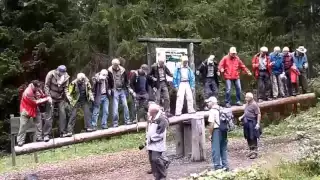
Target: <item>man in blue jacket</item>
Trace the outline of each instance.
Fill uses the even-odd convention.
[[[285,77],[284,70],[283,57],[280,52],[281,52],[281,50],[279,46],[275,46],[277,47],[274,47],[274,53],[273,51],[270,55],[270,60],[273,65],[272,66],[272,72],[271,76],[272,90],[273,98],[277,98],[280,96],[282,99],[285,95],[284,93],[283,78]]]
[[[299,46],[293,54],[293,60],[300,73],[299,78],[299,83],[302,87],[302,93],[306,93],[307,91],[308,86],[307,81],[307,71],[308,65],[307,54],[306,56],[307,49],[303,47],[305,46]]]
[[[186,97],[188,109],[188,113],[194,113],[195,111],[193,104],[194,104],[193,95],[193,94],[195,87],[195,77],[194,73],[190,67],[188,65],[188,57],[186,56],[182,56],[181,59],[182,63],[180,67],[177,67],[174,73],[173,78],[173,84],[175,88],[177,91],[177,95],[176,106],[175,115],[178,116],[182,114],[182,111],[184,102],[184,98]]]

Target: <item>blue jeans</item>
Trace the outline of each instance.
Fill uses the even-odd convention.
[[[227,132],[222,132],[217,128],[213,130],[212,139],[212,158],[215,171],[216,170],[225,168],[227,170],[229,169],[228,165],[227,154],[227,141],[228,143],[227,136]]]
[[[129,111],[127,103],[126,95],[126,91],[122,89],[123,90],[113,90],[113,123],[114,126],[118,126],[119,115],[118,110],[119,100],[120,100],[124,110],[124,116],[125,124],[128,123],[129,123],[130,118]]]
[[[240,79],[235,79],[237,80],[226,80],[226,95],[225,100],[226,104],[230,104],[231,102],[231,83],[233,83],[236,89],[236,98],[237,102],[240,102],[241,98],[241,84]]]
[[[93,127],[97,127],[97,121],[99,116],[100,110],[100,105],[102,104],[103,109],[103,113],[101,123],[101,127],[103,128],[107,128],[107,121],[109,113],[109,100],[107,95],[101,95],[101,99],[99,104],[94,104],[93,109],[93,111],[91,123]]]

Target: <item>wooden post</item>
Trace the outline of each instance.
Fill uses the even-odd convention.
[[[192,152],[192,145],[191,141],[192,137],[192,129],[191,120],[186,120],[188,121],[184,121],[183,123],[184,141],[184,156],[186,157],[190,157]]]
[[[34,152],[34,157],[35,163],[38,163],[38,157],[37,152]],[[36,142],[36,132],[34,132],[33,135],[33,142]]]
[[[192,151],[191,160],[194,161],[204,161],[205,159],[205,127],[204,116],[200,116],[190,122],[192,123]]]
[[[180,156],[184,156],[184,134],[183,129],[184,131],[183,124],[182,122],[176,125],[175,137],[176,147],[176,155]]]
[[[151,44],[149,43],[147,43],[147,62],[149,69],[152,65],[151,52]]]
[[[11,136],[11,147],[12,161],[12,166],[16,166],[16,159],[15,144],[15,137],[12,133],[10,136]]]
[[[191,43],[190,42],[188,51],[189,59],[189,65],[195,74],[195,69],[194,54],[194,45],[195,44]],[[196,93],[194,90],[193,94],[194,108],[197,109],[196,102]]]

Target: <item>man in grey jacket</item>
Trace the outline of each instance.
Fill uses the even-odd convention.
[[[67,96],[67,90],[69,83],[69,79],[70,77],[66,71],[67,71],[67,69],[65,65],[61,65],[57,67],[59,68],[49,71],[48,73],[45,80],[45,93],[52,98],[53,104],[53,106],[48,106],[46,110],[48,118],[48,124],[52,125],[46,130],[51,133],[52,127],[53,112],[54,108],[57,108],[59,113],[59,126],[60,136],[62,137],[66,136],[67,125],[66,112],[66,108],[68,107],[68,103],[66,101],[66,97],[69,101],[71,98]],[[45,139],[47,138],[46,136]]]
[[[167,170],[170,162],[169,162],[168,158],[164,157],[163,153],[166,151],[166,130],[169,124],[168,119],[165,115],[160,109],[160,106],[156,104],[150,104],[148,112],[149,116],[148,130],[146,136],[147,142],[146,142],[148,153],[149,151],[149,158],[151,165],[152,173],[155,178],[155,180],[161,180],[166,178],[167,174]]]

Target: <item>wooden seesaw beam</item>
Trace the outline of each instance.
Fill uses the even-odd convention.
[[[76,134],[72,137],[51,139],[49,142],[37,142],[26,144],[21,147],[15,145],[15,150],[17,154],[23,154],[46,150],[74,144],[79,143],[86,142],[92,140],[98,139],[115,136],[121,134],[138,131],[137,129],[141,130],[146,128],[147,124],[146,122],[140,122],[137,124],[120,126],[116,128],[112,128],[104,130],[98,130],[94,132]],[[275,106],[288,104],[292,104],[316,98],[316,95],[313,93],[307,93],[309,94],[304,94],[293,97],[283,98],[271,101],[266,101],[258,104],[261,109],[265,108],[269,108]],[[209,112],[207,111],[200,111],[193,114],[184,114],[180,116],[176,116],[169,118],[170,124],[171,125],[177,124],[184,121],[192,119],[196,119],[197,117],[202,116],[207,117]],[[234,113],[242,113],[244,110],[244,106],[233,106],[231,108]]]

